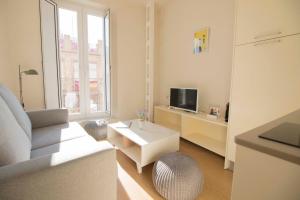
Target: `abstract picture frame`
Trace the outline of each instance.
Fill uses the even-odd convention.
[[[209,35],[209,28],[207,27],[205,28],[203,28],[198,31],[197,30],[194,34],[194,45],[193,50],[194,54],[200,54],[202,52],[207,50],[208,49]]]

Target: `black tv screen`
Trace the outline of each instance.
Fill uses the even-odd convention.
[[[176,108],[182,109],[188,111],[196,112],[198,111],[197,107],[198,109],[197,103],[198,105],[198,93],[197,89],[193,89],[177,88],[171,88],[170,91],[170,106]]]

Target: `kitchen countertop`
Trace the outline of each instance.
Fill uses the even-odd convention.
[[[300,165],[300,148],[295,147],[280,143],[257,137],[261,134],[283,123],[287,122],[300,124],[300,109],[294,112],[278,119],[270,122],[266,124],[242,134],[235,137],[235,142],[239,145],[247,147],[258,151],[264,153],[277,157],[284,160],[292,162],[296,164]]]

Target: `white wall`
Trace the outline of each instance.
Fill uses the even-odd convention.
[[[144,108],[145,82],[145,7],[143,1],[125,0],[94,0],[94,2],[101,3],[106,7],[111,9],[112,17],[112,77],[113,113],[114,117],[122,119],[133,118],[137,110]],[[42,74],[42,65],[40,31],[39,8],[39,0],[1,0],[0,5],[0,9],[7,2],[7,25],[2,28],[7,29],[7,34],[3,39],[3,35],[0,31],[0,40],[7,40],[10,46],[3,52],[9,52],[6,62],[10,63],[3,69],[2,61],[0,61],[0,81],[7,85],[18,95],[18,86],[17,65],[19,64],[30,67],[34,67]],[[24,89],[25,103],[28,109],[44,108],[42,75],[37,77],[26,77],[24,81]],[[8,75],[2,77],[2,72]],[[1,20],[0,22],[1,30],[2,31]]]
[[[156,84],[156,104],[168,104],[169,87],[198,87],[200,95],[199,102],[201,110],[207,111],[210,104],[221,106],[222,112],[224,115],[225,106],[229,99],[230,78],[232,61],[233,34],[234,12],[234,0],[225,1],[211,0],[212,1],[198,0],[164,0],[159,7],[158,26],[158,43],[157,41],[158,60],[156,70],[156,80],[159,80]],[[204,27],[210,27],[209,50],[198,55],[193,55],[193,38],[194,32]]]
[[[39,72],[39,76],[24,76],[23,82],[24,100],[27,109],[38,109],[44,107],[44,103],[43,88],[41,47],[40,30],[39,7],[38,0],[28,0],[24,1],[16,0],[9,0],[8,9],[8,24],[7,22],[9,33],[9,59],[11,70],[13,71],[13,75],[17,75],[17,67],[20,63],[23,69],[34,68]],[[17,76],[12,76],[15,78]]]
[[[24,1],[18,0],[2,0],[0,7],[3,7],[6,11],[4,18],[5,20],[5,28],[6,34],[0,38],[6,41],[5,54],[4,63],[5,61],[5,67],[1,68],[1,74],[0,81],[9,87],[19,97],[18,67],[19,63],[24,69],[33,68],[37,70],[40,74],[39,76],[24,77],[23,81],[24,99],[25,105],[27,109],[34,109],[43,108],[44,104],[43,95],[42,75],[40,34],[39,21],[39,7],[38,0],[28,0]]]
[[[8,71],[7,60],[8,53],[7,50],[7,41],[6,36],[7,38],[6,23],[6,14],[7,2],[3,1],[1,4],[0,9],[0,83],[9,83],[9,85],[12,85],[11,81],[8,78],[8,74],[10,74],[9,69]]]
[[[17,76],[12,69],[9,60],[10,62],[9,55],[10,57],[9,46],[9,31],[7,27],[8,21],[8,0],[3,0],[1,1],[0,12],[0,83],[2,83],[6,85],[17,94],[18,94],[18,83],[15,79],[11,77],[16,76]]]

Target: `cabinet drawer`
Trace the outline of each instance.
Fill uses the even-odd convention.
[[[298,0],[237,0],[236,21],[236,44],[243,44],[251,42],[263,40],[287,35],[291,35],[296,33],[300,33],[300,1]]]
[[[287,114],[300,108],[300,61],[299,57],[300,53],[300,35],[279,38],[236,47],[235,52],[234,65],[232,78],[233,83],[231,91],[230,134],[231,139],[230,150],[230,158],[234,159],[235,150],[234,140],[234,136],[238,135]]]

